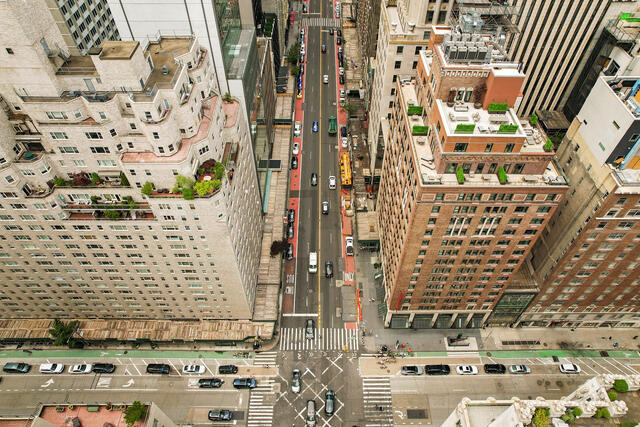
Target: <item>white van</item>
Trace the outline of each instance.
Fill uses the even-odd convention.
[[[317,252],[311,252],[309,255],[309,270],[308,268],[309,273],[317,273],[318,257]]]
[[[39,372],[42,373],[54,374],[58,374],[63,372],[65,368],[65,365],[61,364],[53,363],[48,363],[44,364],[41,364],[39,368]]]

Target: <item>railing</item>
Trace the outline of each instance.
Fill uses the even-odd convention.
[[[139,119],[145,123],[150,124],[156,124],[160,123],[166,119],[171,111],[171,107],[168,108],[163,110],[160,118],[156,120],[156,119],[151,118],[149,119],[145,117]]]

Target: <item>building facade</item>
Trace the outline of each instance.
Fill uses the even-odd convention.
[[[544,150],[545,139],[527,123],[521,123],[513,108],[519,96],[524,77],[518,64],[494,60],[500,50],[492,37],[457,33],[446,27],[435,27],[432,31],[428,51],[421,52],[415,80],[405,79],[396,81],[396,96],[388,130],[389,142],[384,156],[378,205],[381,252],[387,310],[385,325],[394,328],[456,328],[479,327],[485,324],[495,306],[512,284],[520,286],[520,275],[529,274],[527,255],[566,192],[566,181],[552,160],[555,153]]]
[[[591,94],[574,120],[558,152],[558,161],[569,181],[568,196],[534,248],[532,261],[541,287],[540,293],[519,321],[521,326],[542,326],[595,327],[599,326],[640,327],[640,281],[638,274],[640,263],[640,145],[640,97],[638,93],[639,77],[613,77],[601,76],[596,82]]]
[[[210,53],[193,37],[163,37],[145,44],[133,41],[105,42],[85,56],[49,55],[48,48],[62,45],[62,37],[50,20],[25,20],[5,3],[0,5],[0,18],[14,29],[1,34],[2,44],[15,53],[3,62],[1,94],[4,113],[0,119],[0,204],[2,208],[1,273],[3,283],[1,317],[48,318],[250,319],[253,306],[262,230],[260,194],[257,187],[251,140],[240,103],[216,93],[215,71],[206,58]]]
[[[426,49],[432,25],[443,23],[448,20],[454,1],[440,1],[393,0],[381,2],[377,32],[377,42],[375,52],[375,67],[366,64],[364,70],[371,70],[371,73],[363,73],[370,82],[364,81],[365,87],[369,87],[368,94],[368,137],[371,163],[370,167],[373,171],[381,167],[385,143],[385,133],[388,126],[391,104],[394,99],[396,89],[395,84],[399,76],[415,76],[420,51]],[[363,38],[367,31],[363,30],[359,32]]]

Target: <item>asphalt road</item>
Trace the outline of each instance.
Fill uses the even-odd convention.
[[[317,327],[342,328],[344,323],[336,316],[336,308],[341,305],[339,289],[335,287],[335,279],[342,279],[342,255],[339,200],[339,189],[329,190],[328,179],[331,175],[338,177],[337,137],[328,135],[328,117],[337,115],[335,43],[335,35],[329,35],[328,28],[313,26],[307,28],[305,67],[303,138],[300,171],[301,180],[298,229],[298,248],[295,296],[295,314],[312,314]],[[333,12],[328,3],[311,2],[309,17],[332,17]],[[318,274],[309,274],[308,269],[309,252],[318,251]],[[285,319],[284,327],[303,327],[306,317]],[[324,270],[326,260],[334,263],[334,278],[325,278]],[[329,215],[321,215],[321,203],[324,199],[329,202]],[[318,186],[311,186],[310,177],[313,172],[318,173]],[[329,77],[329,84],[323,84],[321,80],[326,73]],[[313,121],[318,121],[319,132],[313,132]],[[321,52],[321,44],[327,45],[326,54]]]

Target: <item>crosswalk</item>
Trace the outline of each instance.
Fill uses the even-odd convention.
[[[301,21],[301,25],[311,27],[317,26],[324,27],[340,27],[340,20],[331,18],[313,17],[303,17]]]
[[[363,410],[366,421],[365,427],[374,427],[393,426],[393,421],[392,402],[390,378],[386,377],[365,377],[363,380]]]
[[[275,379],[265,379],[263,380],[259,380],[256,388],[251,390],[249,399],[249,403],[247,419],[247,426],[273,426],[274,403],[276,401],[274,389]]]
[[[305,338],[305,328],[282,328],[280,335],[280,345],[279,349],[282,351],[313,350],[331,350],[354,351],[359,350],[358,329],[334,328],[319,328],[315,330],[314,339],[309,339]]]
[[[265,352],[257,353],[254,360],[253,364],[256,366],[263,366],[267,367],[271,366],[272,367],[276,365],[277,352]]]

